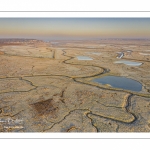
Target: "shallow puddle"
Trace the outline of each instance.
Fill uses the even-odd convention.
[[[97,52],[85,52],[88,54],[101,55],[101,53]]]
[[[141,91],[142,89],[142,84],[132,79],[124,77],[112,76],[106,76],[104,77],[95,79],[92,81],[105,85],[110,86],[115,88],[119,88],[127,90],[136,91]]]
[[[102,53],[96,52],[91,53],[95,55],[100,55]]]
[[[139,66],[143,64],[139,62],[128,61],[124,60],[119,60],[121,61],[116,61],[113,63],[122,63],[126,65],[133,66]]]
[[[87,56],[77,56],[77,59],[80,60],[93,60],[93,59]]]

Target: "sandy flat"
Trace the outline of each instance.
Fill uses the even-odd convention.
[[[150,46],[147,41],[130,41],[102,40],[100,41],[75,41],[57,42],[46,43],[37,41],[33,42],[28,42],[16,44],[4,44],[0,45],[0,116],[1,119],[0,126],[0,132],[150,132],[150,119],[149,115],[150,99],[150,55],[142,55],[146,49],[150,49]],[[138,92],[115,88],[107,84],[103,85],[98,83],[94,83],[93,79],[111,75],[125,77],[138,81],[142,84],[142,90]],[[123,48],[127,49],[129,47],[132,51],[130,54],[124,50],[124,56],[120,60],[143,63],[139,66],[133,66],[122,64],[113,63],[117,61],[117,54]],[[76,56],[85,56],[85,53],[87,57],[92,58],[91,60],[78,60]],[[11,119],[11,122],[7,121]]]

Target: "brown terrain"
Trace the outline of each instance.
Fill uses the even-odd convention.
[[[13,40],[0,40],[0,123],[0,131],[3,132],[150,132],[150,44],[150,40],[116,40],[82,41],[63,41],[45,42],[38,40],[18,40],[20,39]],[[142,84],[142,90],[138,92],[113,87],[108,84],[101,84],[91,81],[99,77],[109,76],[109,75],[126,77],[137,81]],[[131,66],[121,63],[113,63],[119,60],[125,60],[139,62],[143,64],[139,66]],[[88,56],[94,60],[78,60],[76,56]],[[119,59],[118,56],[118,52],[123,52],[123,57]]]

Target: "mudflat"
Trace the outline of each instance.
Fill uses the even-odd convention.
[[[150,47],[149,40],[109,40],[85,41],[52,41],[46,42],[38,40],[33,40],[5,41],[0,42],[0,126],[0,131],[3,132],[150,132],[150,58]],[[93,81],[99,78],[106,77],[108,76],[121,77],[136,81],[142,85],[141,90],[139,91],[114,87],[111,83],[103,84]],[[139,65],[131,65],[124,63],[116,63],[117,61],[130,62],[136,62],[141,64]]]

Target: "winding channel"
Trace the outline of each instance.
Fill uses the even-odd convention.
[[[110,89],[102,87],[97,86],[89,83],[85,83],[81,81],[75,80],[80,77],[75,77],[76,78],[72,78],[74,82],[76,82],[82,84],[93,86],[104,90],[110,90],[112,91],[123,92],[131,94],[127,97],[126,102],[126,106],[124,107],[126,112],[130,114],[134,117],[134,120],[131,122],[129,123],[132,123],[138,120],[137,119],[137,118],[135,114],[131,112],[129,108],[131,107],[131,98],[135,95],[143,97],[145,97],[149,98],[150,96],[150,94],[144,94],[142,95],[140,94],[127,91],[114,89]],[[100,67],[98,68],[103,69],[103,72],[98,74],[93,75],[89,77],[94,77],[105,74],[110,72],[110,69],[104,68],[99,66],[91,65],[85,65],[77,64],[73,64],[66,62],[72,59],[74,59],[74,57],[66,55],[66,52],[63,48],[62,52],[63,50],[63,54],[61,55],[68,57],[69,57],[69,58],[63,61],[62,62],[66,64],[75,65],[87,66],[96,67]],[[86,76],[85,77],[81,77],[82,78],[86,78],[90,76]],[[111,119],[112,118],[107,117],[109,118],[107,119]],[[114,119],[112,119],[112,120],[116,120]]]
[[[110,69],[94,65],[89,65],[75,64],[70,63],[66,62],[72,59],[74,59],[74,57],[66,55],[66,52],[63,48],[62,52],[63,50],[63,54],[61,55],[68,57],[69,57],[69,58],[61,62],[64,62],[62,63],[73,65],[84,66],[97,67],[103,70],[103,72],[93,75],[89,76],[80,77],[76,77],[72,78],[74,82],[81,83],[79,84],[84,84],[96,87],[104,90],[108,90],[120,92],[123,92],[131,94],[132,96],[135,95],[143,97],[150,98],[150,94],[142,94],[130,91],[123,90],[119,89],[117,90],[116,88],[112,89],[98,86],[88,83],[83,82],[75,79],[80,78],[85,78],[94,77],[98,76],[103,75],[110,72]]]
[[[131,98],[135,95],[139,96],[144,97],[150,98],[150,94],[143,94],[143,95],[136,93],[131,92],[123,90],[111,89],[103,87],[100,87],[89,83],[81,82],[83,81],[78,81],[77,78],[81,78],[94,77],[101,75],[103,75],[110,72],[110,69],[94,65],[76,64],[68,63],[67,61],[74,59],[75,57],[70,56],[66,55],[66,52],[63,48],[62,53],[63,51],[62,55],[68,57],[69,57],[69,58],[62,61],[62,63],[72,65],[84,66],[97,67],[103,70],[103,72],[95,74],[95,75],[80,77],[73,77],[62,75],[41,75],[23,76],[26,77],[43,76],[61,76],[70,78],[75,82],[82,84],[93,86],[99,88],[99,89],[108,90],[114,91],[127,93],[130,94],[127,98],[126,101],[126,106],[124,107],[127,113],[131,114],[136,119],[132,120],[134,121],[129,123],[131,123],[135,122],[137,119],[137,117],[131,112],[130,112],[129,108],[131,105],[131,101],[130,103]],[[35,86],[32,82],[22,78],[18,77],[7,77],[4,79],[11,78],[19,78],[20,80],[24,80],[28,82],[33,86],[36,88],[30,90],[33,90],[37,88],[37,86]],[[27,91],[19,91],[22,92],[29,92]],[[105,118],[110,119],[112,118],[107,117]],[[91,112],[87,114],[92,114],[92,112]],[[119,120],[111,119],[113,120],[117,121]],[[16,91],[11,91],[14,92]],[[102,117],[104,116],[99,116]],[[17,90],[16,92],[18,92]]]
[[[129,93],[130,95],[127,97],[126,102],[125,108],[124,106],[126,112],[130,114],[134,117],[134,120],[131,122],[129,123],[132,123],[136,121],[137,119],[136,115],[129,110],[130,105],[131,107],[131,101],[130,103],[131,97],[132,97],[137,94],[133,94],[132,92],[127,92],[119,90],[109,89],[100,87],[92,84],[86,83],[76,80],[76,78],[79,78],[77,77],[73,78],[72,78],[74,82],[76,82],[82,84],[93,86],[101,89],[114,91],[121,92]],[[91,66],[98,67],[104,70],[102,71],[104,72],[97,74],[96,74],[92,76],[89,77],[94,77],[100,75],[106,74],[106,73],[110,72],[110,69],[105,68],[97,66],[91,65],[81,65],[83,66]],[[65,50],[61,50],[63,51],[63,54],[62,55],[70,58],[63,61],[63,63],[67,64],[75,65],[79,65],[81,64],[74,64],[68,63],[66,62],[72,59],[74,59],[74,57],[66,55],[66,51]],[[123,122],[121,121],[117,121],[119,120],[112,119],[108,117],[103,117],[108,119],[114,120],[119,122]],[[91,114],[95,115],[91,112],[87,114]],[[86,76],[84,77],[80,77],[83,78],[87,78]],[[102,117],[104,116],[102,116],[98,115],[98,116]],[[147,97],[148,96],[143,96],[143,97]],[[150,96],[150,95],[148,95],[149,98]],[[92,123],[92,118],[91,121]],[[97,131],[98,133],[98,130]]]

